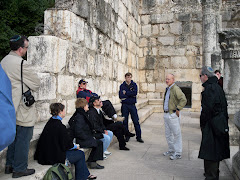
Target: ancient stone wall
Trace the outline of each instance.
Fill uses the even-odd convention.
[[[202,10],[201,3],[196,0],[181,1],[179,0],[141,0],[141,9],[140,13],[141,17],[141,26],[142,24],[139,48],[139,70],[140,92],[144,94],[145,97],[150,98],[162,98],[165,90],[165,75],[172,72],[176,77],[176,81],[183,82],[188,82],[192,83],[192,110],[197,112],[200,108],[200,94],[202,90],[201,83],[199,77],[199,70],[202,66]]]
[[[40,120],[46,120],[49,116],[49,103],[58,101],[64,103],[68,114],[72,114],[75,109],[74,102],[76,98],[76,93],[78,82],[81,78],[85,78],[88,82],[88,88],[97,93],[104,99],[110,99],[114,104],[120,102],[118,95],[119,86],[124,80],[124,74],[129,71],[133,74],[133,80],[139,82],[138,67],[138,48],[140,33],[140,26],[139,5],[138,1],[120,0],[56,0],[56,8],[45,10],[44,35],[29,38],[30,42],[28,53],[28,61],[35,69],[38,72],[41,79],[41,86],[39,91],[36,95],[38,111],[40,115]]]

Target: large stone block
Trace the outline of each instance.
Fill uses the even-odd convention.
[[[150,15],[142,15],[141,18],[141,24],[142,24],[146,25],[150,23]]]
[[[167,24],[160,24],[159,27],[159,34],[162,36],[164,36],[168,34],[169,32],[169,25]]]
[[[41,101],[37,101],[36,104],[37,113],[39,118],[40,118],[39,121],[44,121],[48,120],[51,116],[49,112],[50,108],[50,103],[45,102]]]
[[[184,56],[178,56],[174,57],[171,57],[171,64],[172,68],[189,68],[189,63],[188,59]]]
[[[86,47],[92,50],[95,50],[96,51],[98,44],[98,33],[96,29],[92,27],[91,27],[86,23],[84,27],[84,38],[85,36],[84,40]]]
[[[57,36],[58,37],[62,39],[69,40],[75,43],[79,43],[84,41],[84,20],[78,16],[71,12],[66,10],[46,10],[44,16],[44,34]]]
[[[152,28],[152,35],[158,35],[159,33],[159,26],[157,25],[153,25]]]
[[[55,7],[58,9],[67,9],[80,16],[86,18],[88,18],[89,14],[89,7],[88,0],[70,0],[72,1],[66,0],[56,0],[55,3]]]
[[[168,56],[177,55],[182,56],[180,55],[185,55],[185,48],[180,46],[160,46],[159,49],[159,55],[164,55]]]
[[[166,36],[168,37],[158,37],[158,41],[163,45],[174,45],[174,37]]]
[[[58,93],[62,95],[67,96],[75,94],[74,84],[74,80],[73,76],[61,75],[59,75],[58,78]]]
[[[118,13],[121,18],[126,22],[127,22],[127,9],[123,3],[121,2],[123,1],[119,1],[119,12]]]
[[[72,100],[67,100],[66,110],[67,114],[73,114],[74,113],[76,109],[75,108],[75,103],[76,99],[70,99]]]
[[[69,72],[75,74],[75,75],[79,75],[86,76],[88,68],[87,49],[79,45],[75,44],[71,44],[67,52],[67,58],[69,62]]]
[[[194,33],[197,34],[201,35],[202,33],[202,24],[200,23],[194,23],[193,25],[194,29]]]
[[[142,28],[142,35],[147,37],[151,36],[151,25],[149,24],[147,25],[143,25]]]
[[[38,91],[35,95],[35,99],[38,100],[49,100],[56,99],[56,78],[52,75],[48,73],[38,73],[38,77],[40,78],[40,87]]]
[[[200,47],[191,45],[187,45],[186,50],[186,56],[190,55],[195,56],[200,54]]]
[[[151,24],[158,24],[165,23],[169,23],[173,22],[174,18],[174,14],[173,13],[170,13],[166,14],[153,14],[150,16],[151,20]]]
[[[199,94],[192,94],[192,101],[201,101],[201,95]]]
[[[146,82],[146,71],[144,70],[140,70],[138,76],[139,78],[139,82]]]
[[[169,24],[170,28],[170,32],[176,35],[180,35],[182,32],[182,23],[180,22],[173,22],[175,23],[171,23]]]
[[[199,75],[200,71],[197,69],[166,69],[165,72],[165,74],[167,74],[171,73],[175,75],[175,80],[178,81],[190,81],[194,83],[200,83]]]
[[[145,92],[149,91],[148,90],[148,86],[147,83],[140,83],[140,88],[139,89],[140,93]]]
[[[156,83],[156,92],[165,92],[167,86],[166,83]]]
[[[28,58],[27,56],[28,61],[27,62],[31,64],[37,73],[38,72],[49,72],[58,73],[62,71],[66,65],[66,53],[69,45],[67,41],[61,39],[53,36],[38,36],[32,37],[34,36],[30,37],[29,38],[29,45],[28,54],[27,52]]]
[[[147,38],[140,38],[139,48],[140,47],[144,47],[148,46],[148,42]]]
[[[99,54],[96,56],[95,63],[95,72],[96,76],[103,76],[103,72],[104,74],[103,70],[105,67],[105,57],[103,55]]]
[[[148,83],[148,91],[151,92],[155,92],[156,87],[155,83]]]

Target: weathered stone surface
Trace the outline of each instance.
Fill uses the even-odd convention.
[[[163,37],[158,37],[158,41],[163,45],[174,45],[174,37],[169,36],[165,36]]]
[[[86,47],[92,50],[96,50],[97,49],[98,41],[97,42],[98,37],[98,33],[96,29],[91,27],[86,24],[85,23],[84,30],[84,40]]]
[[[185,48],[176,46],[160,46],[159,49],[159,55],[165,55],[170,56],[174,55],[178,55],[182,56],[180,55],[185,55]]]
[[[187,45],[186,50],[186,54],[187,56],[191,55],[192,56],[201,54],[200,53],[200,48],[197,46]]]
[[[153,25],[152,28],[152,35],[158,35],[159,33],[159,26],[157,25]]]
[[[165,92],[167,86],[166,83],[156,83],[156,92]]]
[[[36,72],[50,72],[57,73],[61,72],[66,65],[66,58],[67,54],[66,54],[68,47],[68,42],[59,38],[52,36],[39,36],[33,37],[33,36],[28,38],[30,42],[29,45],[27,61],[29,63],[33,66]]]
[[[199,74],[199,70],[195,69],[166,69],[165,72],[165,74],[172,73],[175,75],[175,80],[178,81],[190,81],[194,83],[200,83]]]
[[[188,59],[184,56],[179,56],[175,57],[171,57],[171,66],[174,68],[189,68],[189,64]]]
[[[167,35],[169,32],[169,28],[168,24],[160,24],[159,28],[159,32],[161,33],[158,33],[162,36]]]
[[[149,25],[150,19],[150,15],[142,15],[141,18],[141,24],[147,25],[148,23]]]
[[[75,75],[79,75],[86,76],[87,72],[86,70],[88,69],[88,64],[87,53],[86,49],[79,45],[73,44],[71,44],[68,49],[67,54],[67,58],[69,62],[69,72],[75,74]]]
[[[147,85],[149,93],[150,92],[155,92],[156,87],[155,83],[148,83]]]
[[[39,119],[40,117],[39,121],[44,121],[48,120],[51,116],[51,114],[49,112],[50,103],[43,102],[41,101],[37,101],[36,103],[36,107],[38,115]]]
[[[173,22],[175,23],[171,23],[169,24],[170,28],[170,32],[176,35],[180,35],[182,32],[182,23],[180,22]]]
[[[202,45],[203,41],[202,40],[202,36],[191,36],[191,41],[193,45],[199,45],[197,46]]]
[[[140,70],[138,75],[139,79],[139,82],[146,82],[146,74],[145,70]]]
[[[75,103],[76,99],[70,99],[72,100],[67,100],[66,104],[67,102],[66,111],[68,114],[73,114],[74,113],[76,109],[75,108]]]
[[[200,82],[198,83],[193,83],[192,86],[192,93],[195,94],[200,94],[202,92],[203,88],[202,83]],[[200,72],[199,73],[200,75]]]
[[[150,18],[151,20],[151,24],[158,24],[165,23],[169,23],[173,22],[174,16],[174,14],[173,13],[170,13],[166,14],[151,14]]]
[[[74,84],[74,80],[73,76],[61,75],[59,75],[58,78],[58,93],[65,96],[74,95],[75,93]]]
[[[141,38],[140,41],[139,47],[146,47],[148,44],[148,40],[145,38]]]
[[[52,75],[48,73],[38,73],[39,79],[40,77],[40,82],[41,84],[39,89],[35,96],[35,100],[51,100],[56,98],[56,78]]]
[[[201,101],[201,95],[199,94],[192,94],[192,101]]]
[[[177,16],[176,16],[179,22],[180,21],[187,21],[185,22],[190,21],[191,18],[191,14],[180,13],[182,14],[177,14]]]
[[[140,87],[139,91],[140,93],[148,91],[148,84],[146,83],[140,83]]]
[[[69,40],[75,43],[79,43],[83,41],[84,41],[84,20],[78,16],[71,12],[66,10],[47,10],[45,11],[44,20],[44,33],[48,35],[53,35],[58,37],[62,39]]]
[[[193,26],[194,29],[193,30],[195,34],[197,34],[201,35],[202,33],[202,24],[198,23],[194,23]]]
[[[147,37],[151,35],[151,25],[143,25],[142,28],[142,34],[143,36],[147,36]]]

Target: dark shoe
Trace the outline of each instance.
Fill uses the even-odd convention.
[[[136,140],[139,141],[137,142],[144,143],[144,141],[140,138]]]
[[[128,142],[130,138],[130,136],[126,136],[125,138],[125,142]]]
[[[130,149],[126,147],[121,147],[118,149],[123,150],[129,151]]]
[[[136,135],[134,133],[128,132],[128,136],[130,137],[134,137]]]
[[[35,169],[26,169],[25,171],[21,172],[13,172],[12,178],[19,178],[19,177],[31,175],[35,173]]]
[[[10,174],[14,171],[13,170],[12,166],[6,166],[5,169],[5,174]]]
[[[89,168],[92,169],[104,169],[104,166],[102,166],[95,162],[90,162],[89,164]]]

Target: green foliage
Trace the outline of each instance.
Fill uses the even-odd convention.
[[[31,36],[38,35],[35,30],[35,27],[39,25],[44,23],[44,11],[48,8],[50,8],[54,6],[55,0],[1,0],[0,3],[0,62],[4,56],[8,54],[10,50],[9,45],[9,39],[14,35],[18,34],[27,36]]]

